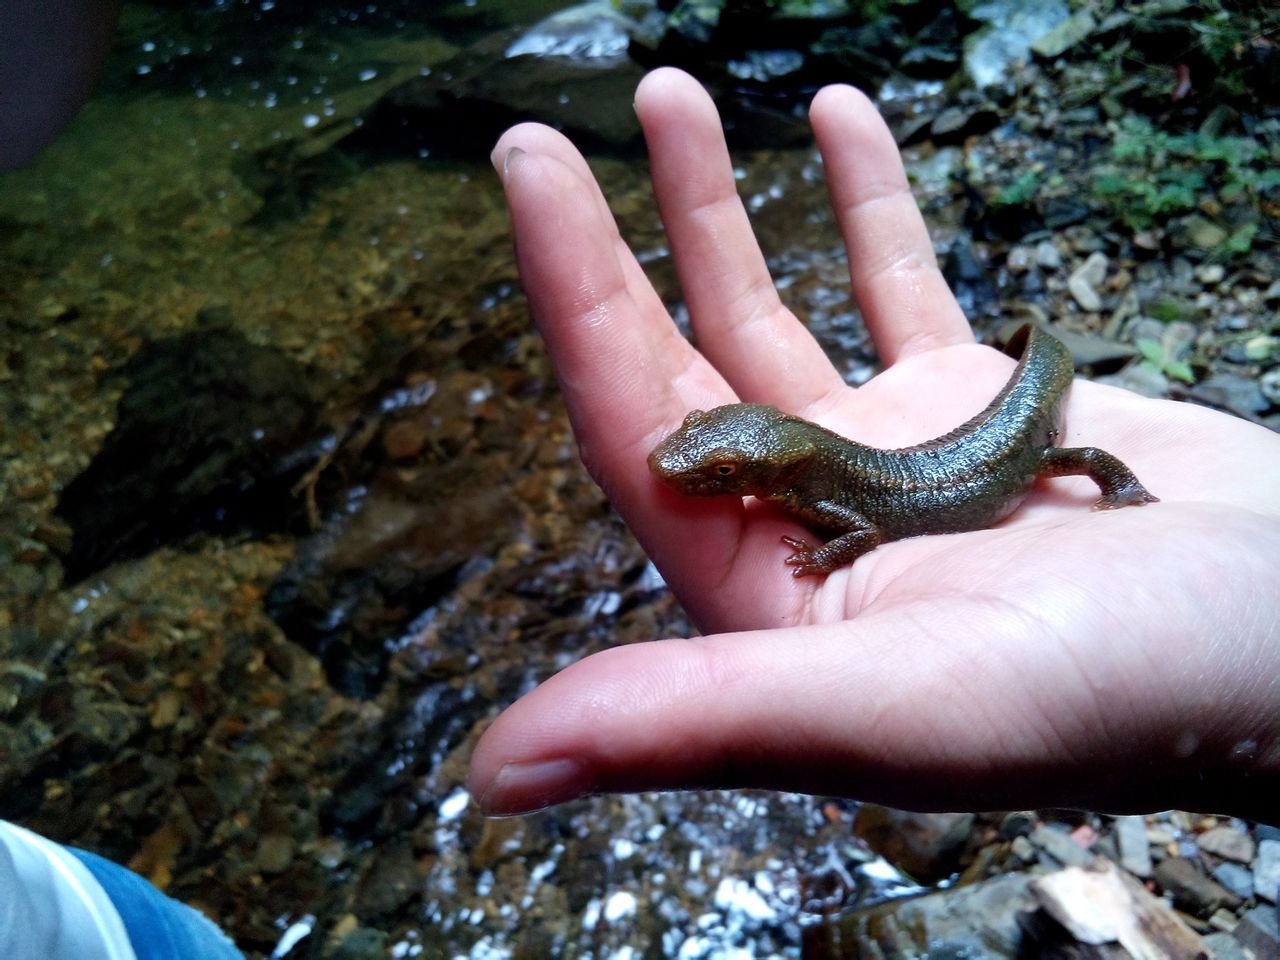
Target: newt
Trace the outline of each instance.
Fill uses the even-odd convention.
[[[799,538],[781,538],[794,552],[784,560],[795,576],[825,575],[887,542],[923,535],[962,532],[990,527],[1016,510],[1038,478],[1085,474],[1102,492],[1093,509],[1110,509],[1158,501],[1117,457],[1095,447],[1057,447],[1063,428],[1063,404],[1075,374],[1071,355],[1061,341],[1039,327],[1027,323],[1010,340],[1008,351],[1021,357],[1009,381],[985,409],[959,427],[935,439],[908,448],[882,449],[864,445],[766,404],[737,403],[689,413],[680,427],[655,447],[647,459],[652,474],[680,493],[698,496],[753,496],[777,505],[834,538],[816,547]]]

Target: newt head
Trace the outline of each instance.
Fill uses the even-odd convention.
[[[688,415],[680,427],[655,447],[648,457],[649,467],[654,476],[681,493],[703,496],[718,495],[764,495],[784,489],[795,475],[796,468],[809,460],[815,451],[804,422],[765,404],[729,404],[706,412],[695,410]]]

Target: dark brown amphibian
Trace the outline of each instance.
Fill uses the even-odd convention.
[[[679,492],[692,495],[750,495],[778,504],[815,527],[838,535],[818,548],[795,538],[782,538],[795,552],[785,560],[796,576],[826,574],[886,542],[926,534],[950,533],[987,528],[1008,515],[1022,502],[1036,478],[1082,474],[1095,481],[1103,493],[1093,509],[1108,509],[1157,501],[1118,458],[1094,447],[1062,448],[1055,446],[1062,427],[1062,405],[1075,373],[1068,349],[1049,333],[1029,325],[1020,329],[1009,345],[1011,353],[1021,350],[1021,359],[1009,382],[981,413],[944,436],[909,448],[882,450],[858,443],[764,404],[732,404],[689,414],[682,425],[651,452],[647,461],[653,474]]]

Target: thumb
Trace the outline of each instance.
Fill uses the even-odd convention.
[[[973,807],[1011,792],[1059,797],[1080,775],[1062,770],[1070,748],[1051,749],[1039,703],[1061,690],[1026,695],[1026,672],[992,632],[1014,633],[1023,645],[1029,626],[1017,618],[958,617],[955,603],[928,610],[921,604],[841,623],[636,644],[600,652],[564,670],[514,704],[485,732],[474,751],[469,786],[485,815],[523,814],[590,793],[682,788],[761,787],[852,796],[915,808]]]

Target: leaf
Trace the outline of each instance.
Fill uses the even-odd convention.
[[[1170,360],[1163,366],[1163,372],[1169,377],[1180,380],[1191,385],[1195,382],[1195,375],[1190,366],[1187,362],[1179,360]]]
[[[1158,341],[1147,338],[1137,338],[1135,345],[1144,360],[1159,369],[1163,368],[1165,357],[1163,348]]]

